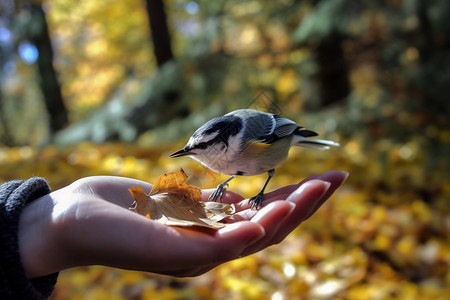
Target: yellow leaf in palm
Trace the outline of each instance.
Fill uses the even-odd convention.
[[[139,186],[128,189],[135,199],[135,203],[129,209],[163,224],[175,226],[197,226],[218,229],[223,227],[227,224],[219,222],[234,213],[234,209],[230,204],[202,202],[202,195],[200,189],[185,182],[187,176],[182,169],[181,171],[162,175],[157,179],[149,196]]]

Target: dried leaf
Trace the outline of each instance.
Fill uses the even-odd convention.
[[[216,202],[200,202],[203,206],[208,218],[212,220],[219,221],[233,214],[234,212],[234,207],[228,204]]]
[[[139,214],[143,215],[149,218],[150,218],[151,212],[151,211],[155,209],[151,206],[154,206],[154,202],[148,201],[148,196],[141,187],[136,186],[129,189],[130,193],[131,193],[135,200],[135,201],[130,208],[130,210],[132,210]]]
[[[130,209],[140,214],[148,217],[156,221],[167,225],[180,226],[198,226],[216,229],[223,228],[225,224],[219,222],[234,213],[234,208],[230,204],[207,202],[202,202],[202,195],[200,189],[185,182],[187,176],[182,169],[181,171],[162,175],[157,179],[153,188],[148,196],[141,188],[135,187],[128,189],[135,199],[135,202]]]

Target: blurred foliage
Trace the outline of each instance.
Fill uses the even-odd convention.
[[[202,111],[212,104],[221,102],[223,107],[210,116],[249,105],[261,88],[268,90],[287,116],[301,119],[301,111],[312,111],[315,115],[320,107],[322,91],[331,88],[319,80],[322,67],[316,57],[323,42],[338,36],[337,44],[347,65],[347,74],[334,74],[331,80],[348,75],[351,91],[341,102],[342,112],[333,115],[334,126],[348,136],[353,135],[353,128],[361,124],[380,135],[391,132],[394,138],[404,141],[421,129],[427,134],[426,139],[435,139],[436,127],[448,125],[447,83],[450,76],[449,41],[450,23],[447,17],[450,7],[446,0],[423,1],[419,0],[360,2],[341,0],[313,1],[296,1],[288,0],[271,3],[267,1],[165,1],[176,60],[168,67],[158,70],[151,48],[149,26],[143,2],[134,0],[82,3],[59,0],[44,2],[55,54],[54,66],[58,72],[64,99],[75,130],[63,132],[60,141],[65,143],[82,139],[102,141],[112,137],[128,141],[135,139],[145,128],[136,128],[136,119],[129,115],[147,102],[154,101],[156,108],[164,92],[177,91],[181,96],[174,106],[187,106],[190,112]],[[34,66],[6,42],[15,41],[15,48],[25,43],[22,31],[29,18],[29,13],[17,6],[18,11],[2,18],[3,28],[1,86],[2,90],[0,135],[8,134],[15,144],[41,144],[48,141],[48,135],[34,132],[46,132],[46,117],[43,109]],[[15,128],[14,120],[22,117],[25,107],[38,111],[35,117]],[[137,117],[155,129],[151,105]],[[337,67],[330,61],[329,70]],[[185,126],[195,129],[190,121]],[[40,122],[32,122],[38,115]]]
[[[392,0],[370,1],[328,0],[239,1],[235,0],[199,1],[165,0],[175,60],[158,69],[153,55],[148,22],[143,0],[83,1],[55,0],[43,2],[55,55],[54,66],[58,73],[71,124],[67,130],[59,133],[56,140],[63,144],[88,139],[69,146],[49,145],[48,119],[39,88],[36,67],[32,60],[34,51],[23,31],[31,18],[24,1],[0,1],[0,144],[23,146],[0,149],[0,181],[39,175],[48,179],[53,189],[60,188],[81,177],[106,174],[132,177],[152,182],[160,175],[183,168],[190,176],[189,183],[205,188],[214,187],[224,179],[188,159],[172,160],[166,156],[182,146],[193,131],[210,118],[237,108],[248,107],[263,109],[274,106],[284,115],[317,132],[323,137],[339,141],[342,147],[325,152],[316,152],[306,149],[293,149],[288,162],[277,171],[269,189],[293,183],[309,175],[332,169],[347,170],[351,174],[348,183],[313,217],[285,241],[260,253],[225,264],[198,278],[178,279],[101,267],[74,268],[61,274],[52,299],[437,299],[447,299],[450,283],[450,178],[449,173],[450,133],[448,96],[450,75],[450,2],[445,0]],[[163,121],[145,132],[145,125],[166,113],[158,110],[163,93],[177,91],[180,98],[173,104],[187,107],[191,115]],[[346,75],[350,86],[349,94],[324,107],[320,97],[329,87],[320,75],[331,70],[331,80]],[[230,187],[246,196],[255,194],[266,178],[262,176],[236,178]],[[325,44],[338,48],[343,73],[332,73],[336,66],[331,62],[319,60]],[[104,142],[113,137],[123,142]]]

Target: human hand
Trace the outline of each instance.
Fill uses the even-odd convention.
[[[228,191],[224,194],[224,202],[236,204],[236,213],[225,227],[210,234],[199,232],[184,228],[174,228],[150,220],[127,209],[134,200],[127,188],[141,186],[147,194],[153,185],[134,179],[108,176],[99,176],[83,178],[64,188],[55,191],[28,204],[22,212],[19,227],[19,246],[23,265],[29,277],[39,277],[71,267],[97,264],[176,276],[194,276],[202,274],[227,261],[257,252],[269,246],[280,242],[301,223],[312,215],[332,194],[345,180],[348,174],[336,171],[330,171],[322,175],[309,177],[298,184],[284,187],[264,195],[264,207],[258,211],[251,210],[247,200],[236,193]],[[206,202],[212,190],[202,190],[203,198]]]

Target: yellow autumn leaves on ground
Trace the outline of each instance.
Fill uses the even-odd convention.
[[[446,161],[437,161],[436,167],[430,169],[427,152],[415,150],[417,145],[413,143],[397,145],[389,141],[381,141],[368,149],[355,135],[350,142],[340,140],[342,146],[337,151],[317,152],[300,149],[291,151],[288,161],[279,168],[268,188],[269,191],[285,185],[296,183],[307,176],[333,169],[350,171],[350,176],[345,185],[312,217],[280,244],[253,255],[227,263],[199,277],[186,279],[173,278],[138,272],[120,270],[103,267],[81,267],[61,272],[52,300],[83,299],[300,299],[423,299],[427,300],[444,299],[450,292],[450,206],[450,183],[445,174]],[[167,156],[181,145],[145,147],[136,144],[114,143],[97,144],[83,143],[64,148],[50,146],[40,149],[28,147],[0,148],[0,180],[44,176],[54,191],[82,177],[93,175],[112,175],[132,177],[156,184],[159,175],[184,169],[188,175],[187,184],[205,188],[213,188],[224,179],[189,159],[171,160]],[[229,188],[245,196],[255,195],[267,176],[257,176],[236,178]]]

